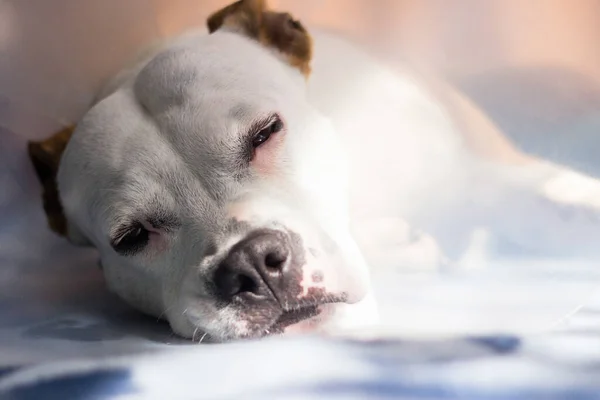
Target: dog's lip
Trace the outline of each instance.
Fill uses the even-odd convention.
[[[338,296],[329,296],[329,298],[316,303],[300,305],[293,308],[284,308],[283,311],[274,323],[265,331],[266,335],[281,333],[287,328],[300,323],[311,320],[316,320],[317,318],[327,306],[333,306],[336,304],[340,304],[345,302],[345,295],[343,294]]]
[[[321,311],[319,305],[313,305],[290,310],[285,310],[279,317],[272,326],[270,330],[281,331],[287,327],[298,323],[314,317],[320,314]]]

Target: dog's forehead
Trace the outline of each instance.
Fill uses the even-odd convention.
[[[208,105],[212,113],[239,105],[235,103],[264,103],[270,99],[295,97],[302,93],[301,75],[294,69],[284,63],[273,54],[272,50],[266,49],[257,42],[234,33],[218,32],[211,35],[193,36],[181,39],[155,57],[140,73],[136,80],[134,88],[139,102],[153,114],[163,112],[165,108],[175,105],[197,106],[200,114]]]
[[[238,161],[241,135],[258,119],[262,119],[275,112],[292,117],[296,112],[298,102],[303,101],[305,93],[304,79],[298,71],[283,62],[270,50],[263,47],[257,42],[234,33],[218,32],[210,35],[184,37],[159,54],[141,71],[134,84],[135,99],[155,122],[160,131],[175,149],[189,164],[211,162],[211,171],[220,170],[229,174]]]

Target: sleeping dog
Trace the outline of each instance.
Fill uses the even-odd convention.
[[[472,104],[441,83],[427,87],[410,74],[384,67],[364,52],[327,32],[309,31],[289,14],[272,11],[261,0],[241,0],[211,15],[207,22],[209,33],[191,32],[155,45],[108,83],[75,129],[66,129],[46,141],[29,144],[29,153],[43,188],[44,206],[50,227],[76,244],[97,247],[108,287],[140,311],[167,319],[175,333],[188,338],[207,337],[214,341],[262,337],[270,334],[311,331],[333,334],[377,324],[377,310],[370,284],[368,260],[377,263],[378,244],[385,242],[391,247],[378,252],[398,258],[385,263],[420,262],[436,265],[445,257],[438,248],[461,250],[465,231],[483,225],[524,246],[543,250],[564,245],[581,253],[594,253],[595,218],[600,200],[600,186],[592,179],[524,155],[513,148]],[[416,233],[415,224],[436,237]],[[572,211],[567,219],[560,211]]]

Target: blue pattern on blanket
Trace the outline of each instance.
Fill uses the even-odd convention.
[[[481,344],[498,353],[507,353],[514,352],[519,346],[521,342],[519,338],[514,336],[499,336],[472,338],[473,342]]]
[[[260,341],[219,345],[202,345],[143,355],[22,367],[0,375],[0,398],[15,400],[44,399],[185,399],[388,399],[551,400],[555,399],[586,400],[600,399],[600,358],[561,358],[560,354],[571,356],[582,350],[570,347],[567,335],[556,333],[534,338],[520,338],[509,336],[487,336],[449,340],[423,341],[374,341],[360,342],[306,338],[273,338]],[[600,337],[588,344],[600,346]]]
[[[134,393],[136,392],[131,383],[127,369],[116,369],[112,370],[103,370],[93,371],[81,374],[75,374],[63,376],[48,380],[37,381],[25,386],[18,387],[10,391],[9,398],[18,400],[53,399],[60,400],[64,399],[75,400],[102,399]]]

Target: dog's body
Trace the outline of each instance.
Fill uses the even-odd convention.
[[[600,186],[593,180],[520,154],[497,137],[497,133],[462,99],[439,97],[412,77],[382,66],[363,52],[331,34],[313,30],[312,71],[307,83],[308,60],[275,44],[262,29],[282,22],[268,16],[261,1],[243,1],[216,18],[214,34],[190,33],[157,46],[106,86],[96,104],[79,124],[62,157],[57,180],[69,238],[76,243],[93,245],[99,250],[108,285],[125,300],[149,314],[166,317],[177,334],[192,338],[203,332],[216,341],[307,329],[331,332],[376,322],[376,310],[370,290],[368,268],[360,249],[373,261],[382,253],[397,257],[386,262],[403,262],[415,247],[424,246],[428,264],[438,263],[443,257],[429,237],[414,234],[405,220],[433,234],[447,250],[461,249],[473,227],[485,226],[528,247],[544,249],[560,245],[592,254],[596,246],[590,237],[600,230],[594,221],[566,218],[556,212],[563,204],[582,214],[597,216]],[[253,31],[246,22],[263,12],[259,33]],[[486,154],[487,140],[500,141],[502,150]],[[285,29],[302,34],[304,29],[284,17]],[[567,198],[560,186],[583,190]],[[543,226],[555,226],[555,232],[541,232]],[[382,242],[391,243],[387,248],[375,248]]]

